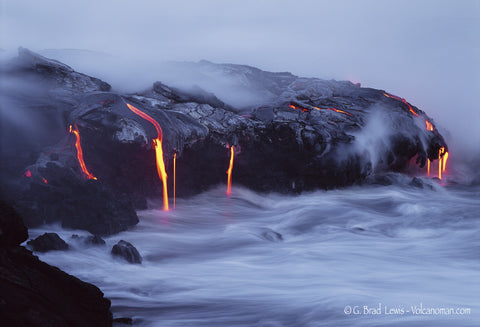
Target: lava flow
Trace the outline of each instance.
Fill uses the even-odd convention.
[[[74,134],[76,138],[75,146],[77,151],[77,158],[80,165],[82,171],[88,179],[92,179],[97,180],[97,178],[87,170],[83,157],[83,151],[82,151],[80,135],[78,128],[76,124],[74,124],[74,128],[72,128],[72,125],[70,125],[69,132]]]
[[[169,211],[169,206],[167,186],[167,177],[163,155],[162,143],[163,137],[163,133],[161,127],[158,122],[151,117],[135,107],[127,103],[127,107],[133,112],[139,116],[153,124],[157,132],[157,137],[152,140],[153,146],[155,150],[156,154],[156,160],[157,172],[159,177],[163,184],[163,205],[164,211]]]
[[[448,152],[446,152],[444,147],[441,147],[439,150],[438,158],[439,160],[438,173],[438,177],[441,181],[442,179],[442,171],[444,172],[446,168],[446,162],[448,158]]]
[[[409,103],[404,99],[388,93],[382,93],[387,97],[392,98],[396,100],[400,101],[407,105],[409,107],[409,111],[416,116],[419,116],[418,113],[416,113]]]
[[[323,109],[327,110],[331,110],[337,112],[337,113],[341,113],[346,114],[350,116],[354,116],[353,115],[345,111],[339,109],[333,108],[325,108],[313,107],[318,110],[323,110]]]
[[[234,147],[233,144],[230,148],[230,160],[229,167],[227,171],[228,178],[227,183],[227,190],[226,194],[229,195],[231,194],[231,179],[233,167],[234,159]]]
[[[426,129],[429,131],[433,131],[434,129],[432,124],[427,120],[426,121]]]
[[[329,110],[334,111],[338,113],[342,113],[350,116],[354,116],[352,114],[342,110],[334,108],[323,108],[315,107],[316,106],[312,107],[318,110]],[[301,107],[294,104],[289,104],[289,106],[290,108],[300,110],[304,112],[309,112],[310,110],[306,108]]]
[[[176,158],[177,154],[175,152],[173,160],[173,203],[174,209],[176,206]]]
[[[438,177],[441,181],[442,179],[442,173],[445,173],[447,165],[447,162],[449,155],[448,151],[445,151],[445,147],[441,147],[438,152],[438,161],[439,159],[438,168]],[[427,159],[427,176],[430,176],[430,167],[431,163],[430,159]]]

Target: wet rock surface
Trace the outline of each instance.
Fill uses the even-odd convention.
[[[116,244],[114,245],[111,251],[112,256],[120,257],[122,258],[130,263],[141,264],[142,260],[142,258],[140,254],[136,248],[130,243],[123,240],[121,240]]]
[[[148,90],[132,94],[111,93],[109,85],[95,78],[75,72],[70,67],[22,49],[18,58],[7,72],[7,76],[37,81],[46,79],[51,87],[46,90],[11,96],[30,112],[46,116],[57,124],[49,126],[50,136],[41,142],[42,147],[27,147],[25,157],[7,168],[19,177],[6,183],[8,196],[14,200],[28,227],[61,220],[62,226],[87,230],[93,234],[106,235],[125,230],[139,222],[134,209],[146,208],[146,198],[161,198],[164,189],[157,172],[156,154],[152,144],[161,138],[169,195],[173,192],[174,156],[176,161],[176,195],[180,197],[191,196],[225,182],[230,159],[230,147],[234,147],[233,183],[264,192],[296,193],[319,188],[328,189],[375,180],[375,175],[387,172],[406,172],[412,164],[423,168],[428,159],[435,161],[441,148],[449,149],[429,116],[406,101],[382,90],[361,87],[350,82],[298,77],[289,73],[272,73],[241,65],[218,65],[203,61],[196,64],[186,64],[190,70],[209,70],[209,76],[228,75],[239,94],[252,98],[238,105],[198,87],[180,89],[157,82]],[[426,121],[433,124],[430,130],[426,128]],[[82,163],[79,158],[79,145],[82,152]],[[378,177],[379,184],[389,182]],[[159,131],[152,120],[162,126]],[[132,106],[143,114],[134,113]]]
[[[11,206],[2,200],[0,200],[0,247],[13,247],[17,246],[28,238],[28,231],[23,223],[22,219],[15,211]]]
[[[78,241],[84,244],[89,245],[99,246],[100,245],[104,245],[107,243],[101,237],[97,235],[81,236],[74,234],[71,236],[72,240]]]
[[[27,244],[33,251],[40,252],[44,252],[56,250],[69,250],[69,245],[55,233],[45,233],[39,236],[33,240],[28,241]]]
[[[84,282],[64,272],[41,261],[29,251],[18,245],[28,238],[25,227],[12,207],[1,201],[2,221],[7,217],[10,222],[16,221],[16,224],[2,225],[2,235],[10,235],[9,240],[16,240],[5,243],[0,241],[0,325],[5,326],[51,326],[55,327],[66,326],[112,326],[112,315],[110,311],[110,301],[103,297],[103,293],[95,286]],[[17,228],[21,224],[24,228]]]

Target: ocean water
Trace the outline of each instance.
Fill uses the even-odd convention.
[[[105,238],[107,246],[86,246],[76,243],[70,238],[72,234],[87,235],[82,231],[65,230],[55,225],[29,230],[31,238],[50,230],[56,232],[71,245],[71,250],[38,254],[42,260],[99,287],[111,301],[114,317],[132,317],[135,326],[262,326],[266,327],[319,326],[480,326],[480,187],[449,184],[423,178],[424,188],[412,187],[399,176],[399,182],[389,186],[357,186],[331,191],[319,191],[298,195],[259,194],[234,185],[230,199],[225,194],[225,187],[221,186],[189,199],[177,199],[177,208],[168,212],[162,212],[160,200],[151,202],[148,210],[138,212],[140,223],[129,231]],[[111,247],[121,239],[131,242],[144,257],[141,265],[129,264],[110,255]]]

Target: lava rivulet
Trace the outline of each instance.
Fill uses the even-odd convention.
[[[154,119],[148,115],[137,108],[127,103],[127,107],[134,113],[153,124],[157,132],[157,137],[152,140],[153,146],[155,150],[156,156],[156,160],[157,172],[159,177],[163,184],[163,209],[168,212],[169,206],[167,184],[167,177],[163,155],[162,143],[163,139],[163,133],[160,124]]]
[[[233,145],[230,148],[230,158],[229,167],[227,171],[228,178],[227,181],[227,190],[226,194],[229,195],[231,194],[231,180],[233,167],[234,159],[234,151],[235,149]]]
[[[387,97],[392,98],[396,100],[400,101],[407,105],[409,107],[409,111],[416,116],[419,116],[418,113],[416,113],[409,103],[404,99],[388,93],[382,93]]]
[[[438,175],[437,175],[440,180],[443,178],[442,173],[445,173],[446,171],[447,166],[447,162],[449,155],[448,151],[445,150],[445,147],[441,147],[438,152],[438,161],[439,159],[438,166]],[[430,159],[427,159],[427,175],[430,176],[430,167],[431,163]]]
[[[176,206],[176,159],[177,155],[175,152],[173,160],[173,203],[174,209]]]
[[[326,108],[314,107],[316,106],[312,107],[317,110],[329,110],[334,111],[338,113],[347,114],[345,115],[353,116],[352,114],[342,110],[336,108],[330,107],[331,108]],[[289,106],[290,108],[300,110],[304,112],[309,112],[311,109],[304,108],[294,104],[289,104]]]
[[[81,146],[81,142],[80,133],[76,124],[75,124],[73,129],[71,124],[70,126],[69,131],[69,132],[74,134],[76,138],[75,145],[75,146],[77,153],[77,158],[80,165],[82,171],[88,179],[92,179],[97,180],[97,177],[90,173],[86,167],[83,156],[83,151]]]

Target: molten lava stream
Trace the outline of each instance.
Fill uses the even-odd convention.
[[[384,96],[395,99],[396,100],[400,101],[407,105],[409,107],[409,111],[416,116],[419,116],[418,113],[416,113],[409,103],[404,99],[394,95],[387,93],[383,93]]]
[[[158,122],[151,117],[135,107],[127,103],[127,107],[133,112],[139,116],[153,124],[157,132],[157,137],[152,140],[153,146],[155,150],[156,156],[156,160],[157,172],[159,177],[163,184],[163,207],[164,211],[169,211],[169,205],[167,185],[167,177],[164,160],[163,153],[162,144],[163,136],[163,132]]]
[[[87,170],[83,157],[83,151],[82,151],[80,135],[78,128],[76,124],[74,124],[74,128],[72,128],[72,125],[70,125],[69,132],[74,134],[76,138],[75,146],[77,151],[77,158],[80,165],[82,171],[86,176],[88,179],[92,179],[97,180],[97,178]]]
[[[443,147],[442,146],[439,150],[438,159],[439,159],[438,172],[438,177],[441,181],[442,179],[442,173],[443,161],[445,152],[445,148]]]
[[[448,151],[446,152],[445,153],[443,159],[443,163],[442,172],[445,172],[446,170],[446,166],[449,155]]]
[[[173,160],[173,195],[173,205],[175,209],[176,207],[176,158],[177,154],[175,152]]]
[[[431,162],[430,159],[427,159],[427,176],[430,176],[430,166]]]
[[[234,159],[234,151],[235,149],[233,145],[230,148],[230,160],[229,167],[226,173],[227,173],[228,177],[227,184],[227,189],[226,193],[227,195],[231,195],[231,179],[233,167]]]

